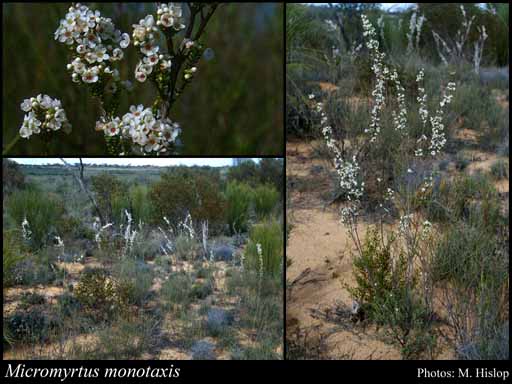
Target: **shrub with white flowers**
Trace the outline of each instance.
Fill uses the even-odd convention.
[[[321,128],[327,148],[332,152],[334,165],[338,176],[340,190],[345,199],[341,213],[341,219],[355,245],[360,258],[364,258],[364,246],[361,242],[357,224],[367,192],[364,180],[373,182],[373,177],[380,192],[377,207],[384,208],[382,219],[392,211],[398,215],[398,227],[390,229],[392,238],[400,237],[401,241],[399,253],[405,264],[405,285],[410,288],[415,284],[414,266],[418,260],[421,265],[426,265],[425,254],[433,228],[431,223],[423,219],[416,209],[418,196],[425,196],[425,192],[433,186],[433,172],[421,172],[417,166],[421,163],[426,167],[427,154],[433,157],[439,155],[446,143],[443,120],[446,108],[452,101],[455,83],[450,82],[445,86],[435,112],[431,113],[427,105],[427,97],[423,83],[425,75],[423,68],[419,72],[416,79],[418,90],[416,98],[423,133],[416,139],[411,133],[405,89],[402,84],[397,70],[390,68],[385,62],[385,54],[381,52],[375,29],[366,16],[362,14],[363,33],[370,58],[375,84],[371,94],[370,117],[369,127],[364,131],[365,135],[363,139],[349,139],[350,149],[340,146],[333,137],[333,131],[322,102],[314,102],[316,111],[320,117]],[[368,158],[377,147],[386,148],[389,144],[383,140],[383,114],[388,110],[392,118],[390,128],[399,133],[399,142],[396,148],[388,149],[397,153],[401,162],[395,167],[399,174],[394,175],[394,181],[384,180],[371,172],[362,173]],[[429,293],[425,289],[425,302],[430,305]],[[423,280],[423,287],[429,287],[430,282]],[[420,181],[409,181],[420,176]],[[310,95],[309,99],[313,101],[315,95]],[[385,100],[394,96],[397,100]],[[388,87],[392,87],[394,92],[389,92]]]
[[[96,131],[103,132],[109,154],[114,155],[155,153],[160,154],[171,154],[176,152],[181,143],[179,139],[181,128],[170,116],[172,106],[197,74],[199,62],[203,56],[211,57],[211,50],[206,49],[200,41],[207,25],[220,3],[156,3],[156,13],[148,15],[135,24],[131,35],[117,29],[112,20],[80,3],[74,3],[61,21],[54,35],[55,40],[69,48],[69,61],[67,68],[74,83],[87,87],[99,105],[100,114],[96,124]],[[40,95],[35,98],[25,100],[21,106],[26,115],[18,137],[28,138],[34,134],[59,130],[69,131],[70,125],[59,101]],[[134,77],[139,83],[150,82],[157,89],[157,95],[151,107],[131,106],[130,111],[121,117],[117,113],[121,91],[132,91],[133,85],[129,80],[121,79],[119,65],[125,56],[124,52],[132,42],[139,52],[140,59],[135,68]]]

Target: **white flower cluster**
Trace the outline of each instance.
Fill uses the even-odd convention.
[[[322,131],[327,147],[333,152],[334,156],[335,169],[339,177],[340,188],[347,198],[349,205],[343,208],[341,212],[342,222],[346,224],[352,223],[357,215],[357,204],[359,200],[363,195],[364,191],[364,182],[359,181],[359,175],[360,167],[354,154],[351,161],[344,159],[341,151],[332,136],[332,127],[327,124],[328,120],[322,103],[316,102],[316,111],[320,114]],[[315,95],[309,95],[309,99],[314,99]]]
[[[140,82],[145,82],[147,78],[153,71],[158,64],[159,64],[161,71],[169,70],[171,66],[171,57],[167,54],[159,54],[160,48],[157,43],[157,39],[159,31],[158,27],[156,25],[153,15],[147,15],[145,18],[140,20],[138,24],[133,25],[133,33],[134,45],[140,48],[143,58],[137,65],[135,71],[135,77]]]
[[[47,95],[40,94],[36,97],[33,97],[29,99],[25,99],[21,104],[21,109],[26,113],[21,127],[19,133],[22,138],[28,138],[34,134],[39,134],[42,130],[47,132],[56,131],[62,128],[65,132],[69,133],[71,129],[71,126],[61,105],[60,100],[54,99]]]
[[[180,3],[163,3],[158,6],[157,12],[158,18],[157,25],[160,25],[165,28],[172,28],[176,31],[180,31],[186,27],[182,22],[183,18],[183,12],[182,7]]]
[[[444,131],[444,126],[442,122],[443,109],[446,105],[450,104],[453,98],[453,94],[456,86],[454,82],[449,82],[446,87],[439,105],[439,109],[437,110],[435,115],[430,117],[430,121],[432,129],[432,135],[429,148],[430,154],[435,157],[442,149],[446,143],[446,139]]]
[[[317,110],[321,116],[321,121],[322,131],[327,146],[334,154],[335,167],[339,177],[340,186],[349,201],[355,201],[360,199],[364,192],[364,182],[359,182],[359,171],[360,169],[355,154],[350,161],[344,159],[341,152],[332,136],[332,130],[331,126],[327,125],[327,117],[323,109],[323,103],[317,103]]]
[[[386,54],[380,52],[376,31],[364,13],[361,17],[363,25],[363,35],[366,39],[366,47],[368,48],[372,62],[371,68],[376,77],[376,83],[372,93],[374,100],[374,104],[371,111],[371,119],[369,128],[365,129],[365,133],[369,133],[371,135],[370,142],[374,142],[377,138],[380,132],[380,115],[385,102],[385,84],[386,80],[389,75],[389,69],[383,64],[383,60]]]
[[[259,285],[261,286],[262,281],[263,277],[264,269],[264,264],[263,257],[262,248],[260,243],[256,243],[256,247],[259,261]]]
[[[189,239],[193,240],[196,236],[195,229],[194,231],[193,221],[190,213],[189,212],[183,221],[178,223],[178,229],[180,233],[186,235]]]
[[[111,68],[109,64],[120,60],[124,57],[123,49],[127,48],[130,43],[130,36],[116,29],[110,18],[102,17],[99,11],[92,11],[86,6],[78,3],[70,7],[64,19],[60,21],[60,25],[55,33],[55,39],[71,47],[76,53],[72,62],[66,68],[72,72],[72,82],[97,83],[102,75],[112,76],[115,80],[119,80],[119,72],[115,69]]]
[[[156,152],[161,153],[166,152],[169,146],[176,141],[181,131],[179,124],[171,121],[169,118],[157,118],[150,107],[146,108],[142,105],[130,106],[130,112],[125,114],[122,118],[116,117],[108,121],[98,121],[96,124],[96,131],[104,131],[105,135],[110,137],[117,136],[132,140],[134,144],[138,145],[145,152]]]
[[[408,214],[401,216],[399,222],[399,230],[400,234],[404,235],[407,233],[412,222],[413,216],[412,214]]]
[[[32,233],[30,229],[30,226],[28,221],[26,217],[25,217],[21,224],[22,230],[22,236],[25,241],[30,241]]]
[[[407,110],[405,100],[405,88],[401,84],[396,70],[390,75],[390,79],[394,82],[397,94],[397,97],[399,112],[394,111],[392,112],[395,129],[403,134],[406,133],[407,123]]]
[[[421,234],[421,236],[420,234],[422,240],[427,240],[432,230],[432,224],[430,221],[426,220],[423,223]]]

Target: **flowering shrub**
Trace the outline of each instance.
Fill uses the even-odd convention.
[[[372,96],[369,127],[364,130],[364,140],[350,140],[350,157],[347,149],[335,140],[323,103],[316,103],[326,145],[332,153],[341,191],[346,201],[341,211],[341,220],[346,226],[358,253],[354,261],[357,287],[349,289],[359,306],[368,311],[371,319],[388,325],[392,341],[400,344],[403,357],[409,358],[417,355],[424,350],[432,351],[430,347],[433,340],[429,334],[429,322],[424,321],[432,311],[432,277],[429,270],[432,253],[428,246],[432,232],[432,224],[415,211],[414,200],[426,195],[433,185],[434,172],[425,170],[427,160],[439,155],[446,143],[443,120],[445,108],[452,100],[455,85],[452,81],[446,85],[436,110],[432,113],[427,106],[427,96],[423,85],[424,71],[420,70],[416,78],[419,122],[422,134],[417,138],[411,133],[406,92],[397,70],[390,67],[386,62],[386,55],[381,51],[376,31],[366,16],[362,15],[363,33],[368,51],[375,80]],[[358,221],[367,192],[366,181],[378,185],[379,195],[374,208],[382,218],[398,213],[398,225],[385,240],[386,236],[369,231],[365,241],[361,242],[358,227]],[[380,173],[364,169],[373,162],[367,160],[381,150],[394,153],[395,164],[391,164],[392,172],[383,180]],[[391,130],[397,141],[390,149],[387,140],[387,130]],[[387,125],[382,124],[386,120],[391,122]]]
[[[133,26],[132,36],[117,29],[112,20],[80,3],[71,6],[55,32],[55,40],[67,46],[70,53],[67,68],[74,83],[87,87],[99,104],[100,114],[95,128],[104,134],[109,154],[115,155],[156,153],[167,154],[175,152],[180,144],[178,137],[181,131],[179,124],[170,118],[170,111],[174,103],[193,79],[198,70],[198,64],[206,49],[199,40],[219,4],[187,3],[188,13],[180,3],[158,3],[156,17],[150,14]],[[21,138],[28,138],[33,134],[56,131],[61,128],[69,132],[71,126],[59,101],[43,95],[23,101],[21,108],[27,113],[19,133]],[[133,37],[133,46],[139,50],[140,60],[135,69],[135,79],[141,83],[150,80],[157,90],[156,101],[149,107],[135,105],[130,107],[130,111],[121,117],[116,116],[121,92],[132,90],[132,83],[128,80],[122,80],[118,66],[124,57],[124,50],[129,47]],[[166,48],[158,44],[162,40],[166,42]],[[45,136],[45,140],[49,140],[51,136]]]

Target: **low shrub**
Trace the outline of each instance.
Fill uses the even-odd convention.
[[[4,320],[7,324],[7,326],[13,339],[20,342],[25,343],[43,342],[47,340],[51,331],[52,330],[58,328],[59,324],[55,319],[49,317],[39,310],[37,309],[26,311],[17,311]]]
[[[174,243],[175,253],[179,260],[186,260],[191,261],[196,259],[198,251],[199,251],[200,245],[195,238],[192,238],[186,234],[182,234],[177,236]]]
[[[126,308],[127,302],[126,296],[119,296],[123,292],[119,290],[120,286],[104,269],[98,268],[94,268],[84,270],[77,285],[73,290],[77,299],[87,312],[97,318],[104,320],[111,320],[113,315],[118,311]]]
[[[214,287],[213,281],[209,279],[203,282],[198,282],[193,285],[190,293],[191,297],[191,298],[203,300],[204,299],[213,293]]]
[[[88,355],[94,359],[105,359],[126,360],[138,358],[143,353],[154,347],[158,344],[157,331],[160,320],[157,316],[141,314],[130,318],[122,317],[118,319],[110,326],[98,332],[98,343],[93,351]]]
[[[163,299],[168,305],[173,306],[174,304],[178,304],[187,307],[190,302],[191,293],[192,287],[192,279],[187,273],[183,272],[176,272],[170,274],[167,280],[162,285],[161,290],[161,294]]]
[[[31,257],[25,257],[22,261],[17,263],[14,272],[16,283],[23,285],[30,286],[40,284],[46,285],[61,280],[64,276],[64,270],[58,268],[56,264],[56,257],[51,249],[45,248],[31,254]]]
[[[118,283],[119,296],[124,298],[128,304],[134,304],[141,305],[149,295],[153,279],[153,273],[148,265],[138,260],[128,259],[124,259],[116,267],[115,276]]]

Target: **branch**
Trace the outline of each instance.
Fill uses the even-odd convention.
[[[85,185],[84,170],[84,165],[80,157],[80,163],[79,170],[80,178],[72,171],[72,166],[68,163],[62,158],[60,158],[66,167],[78,182],[82,191],[84,191],[89,199],[93,205],[97,214],[100,219],[102,225],[105,225],[106,223],[99,207],[91,192],[87,189]]]

